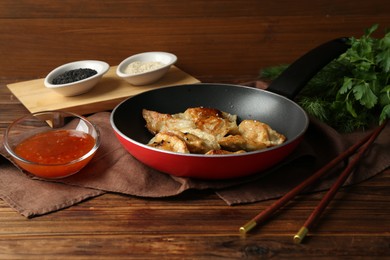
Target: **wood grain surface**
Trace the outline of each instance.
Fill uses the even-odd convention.
[[[8,84],[7,86],[15,97],[32,113],[50,110],[64,110],[80,114],[81,115],[90,114],[103,111],[109,111],[113,109],[126,98],[139,94],[146,91],[163,87],[178,85],[200,83],[198,80],[173,65],[168,72],[161,79],[154,83],[142,86],[135,86],[130,84],[116,75],[116,70],[117,66],[111,66],[107,73],[106,73],[93,89],[84,94],[70,97],[64,96],[44,86],[44,79],[38,79]]]
[[[174,52],[179,58],[177,66],[203,82],[220,82],[237,83],[255,79],[262,67],[289,63],[316,45],[337,37],[362,35],[365,28],[379,22],[380,28],[376,35],[383,35],[384,28],[390,28],[390,6],[386,0],[355,1],[320,0],[310,1],[272,1],[254,0],[238,1],[220,0],[216,1],[140,0],[100,1],[72,0],[60,1],[38,0],[2,0],[0,4],[0,136],[11,121],[29,112],[8,89],[6,84],[42,78],[53,68],[67,62],[83,59],[100,59],[114,65],[134,53],[156,50]],[[274,201],[268,201],[229,207],[211,191],[189,191],[177,197],[161,199],[147,199],[115,194],[106,194],[54,213],[31,219],[22,217],[0,199],[0,259],[241,259],[291,259],[390,259],[390,169],[369,180],[341,190],[302,245],[292,243],[292,238],[324,194],[318,193],[298,197],[282,209],[274,218],[244,237],[240,236],[237,229]],[[0,174],[4,162],[0,159]]]
[[[178,56],[177,66],[196,78],[203,77],[204,81],[236,80],[240,78],[252,78],[257,77],[259,70],[266,66],[289,63],[310,49],[330,39],[347,36],[361,37],[365,29],[376,23],[382,25],[377,34],[383,34],[385,28],[390,26],[389,18],[390,6],[385,0],[363,0],[349,1],[325,0],[292,2],[287,0],[281,1],[264,1],[260,0],[240,1],[221,0],[215,1],[179,1],[175,0],[161,1],[157,0],[145,1],[97,1],[92,4],[87,0],[49,1],[45,0],[0,1],[0,48],[1,54],[0,65],[2,76],[27,79],[42,78],[54,67],[72,61],[86,59],[104,60],[111,65],[116,65],[125,58],[135,53],[156,50],[172,52]],[[27,54],[32,59],[25,59]]]

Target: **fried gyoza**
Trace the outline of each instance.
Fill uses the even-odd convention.
[[[239,135],[229,135],[220,139],[219,144],[225,149],[233,151],[242,150],[250,151],[254,151],[281,144],[286,140],[285,136],[279,133],[274,130],[268,125],[259,121],[253,120],[243,120],[238,127]]]
[[[217,140],[230,133],[237,133],[238,129],[236,121],[238,116],[214,109],[210,108],[197,107],[195,108],[191,108],[187,109],[184,113],[184,117],[195,123],[197,129],[213,135],[215,136]]]
[[[144,109],[142,113],[146,123],[146,127],[151,133],[156,135],[150,141],[148,145],[161,149],[166,150],[183,153],[220,154],[241,153],[247,151],[253,151],[262,149],[283,143],[287,139],[282,134],[278,133],[267,124],[254,120],[244,120],[237,126],[237,116],[211,108],[196,107],[194,108],[188,108],[184,113],[170,114],[165,114],[154,111]]]

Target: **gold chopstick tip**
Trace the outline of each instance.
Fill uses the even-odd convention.
[[[308,229],[305,227],[301,227],[301,228],[298,232],[294,237],[293,239],[296,244],[297,244],[301,243],[304,238],[308,232]]]
[[[245,226],[240,227],[239,232],[242,234],[246,234],[248,232],[258,224],[253,220],[252,220],[248,222],[244,225]]]

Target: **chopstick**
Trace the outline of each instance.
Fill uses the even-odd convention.
[[[353,145],[346,150],[312,175],[275,202],[265,210],[260,213],[240,228],[239,231],[241,234],[245,234],[259,224],[271,217],[273,213],[283,206],[308,186],[312,184],[343,160],[353,154],[357,150],[364,145],[357,156],[340,177],[340,181],[336,181],[337,186],[332,187],[332,192],[325,199],[330,201],[340,185],[344,182],[346,178],[360,159],[364,153],[384,128],[387,122],[385,122],[370,134],[369,134]],[[329,202],[323,202],[320,209],[319,207],[313,215],[294,237],[294,242],[300,243],[307,233],[312,221],[316,219],[317,217]]]
[[[340,175],[338,178],[328,191],[301,228],[298,232],[293,238],[295,243],[301,243],[304,238],[313,224],[319,217],[335,195],[340,187],[346,180],[352,172],[355,167],[361,159],[364,154],[375,140],[380,133],[383,129],[386,123],[384,123],[379,127],[375,130],[369,139],[360,149],[351,162]]]

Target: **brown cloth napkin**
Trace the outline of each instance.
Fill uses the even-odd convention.
[[[159,198],[177,195],[187,190],[192,189],[200,190],[209,189],[213,190],[229,205],[259,201],[278,197],[291,189],[321,166],[341,152],[347,147],[367,133],[358,133],[342,136],[331,128],[319,122],[312,120],[304,140],[293,154],[287,158],[284,163],[268,171],[239,179],[213,181],[174,177],[154,170],[137,161],[124,149],[116,138],[111,127],[108,112],[100,112],[88,118],[98,126],[102,136],[102,143],[95,156],[87,166],[79,173],[69,177],[53,181],[42,180],[22,171],[9,162],[10,158],[4,148],[2,138],[0,142],[0,153],[5,158],[0,157],[0,197],[23,216],[32,217],[44,214],[68,207],[87,199],[109,192],[118,193],[141,197],[150,197]],[[390,164],[390,156],[388,152],[390,137],[390,128],[386,127],[372,147],[355,173],[349,180],[349,184],[362,181],[386,169]],[[330,175],[311,191],[329,188],[336,176]]]

